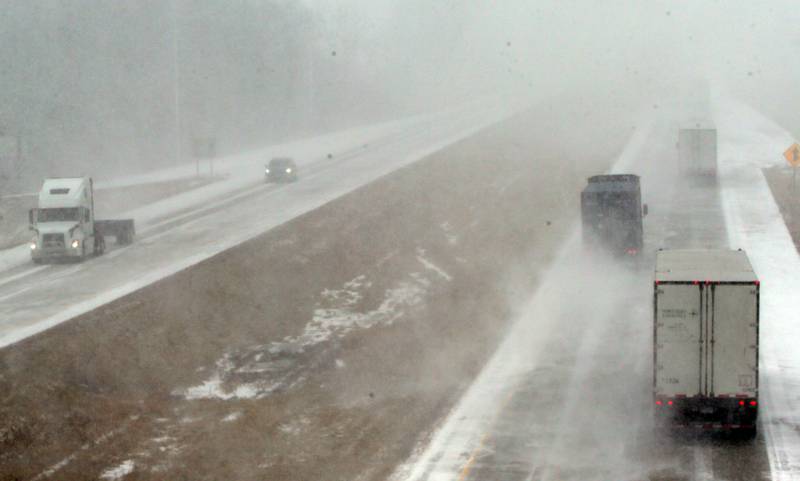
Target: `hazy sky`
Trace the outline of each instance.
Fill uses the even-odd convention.
[[[222,153],[297,136],[439,108],[483,95],[502,95],[519,104],[579,91],[581,100],[564,108],[592,109],[592,98],[613,96],[630,103],[656,104],[670,98],[695,100],[709,86],[731,92],[781,122],[790,131],[800,130],[797,88],[800,72],[795,59],[800,46],[800,11],[794,1],[526,0],[209,0],[147,0],[113,3],[96,0],[11,0],[0,11],[0,125],[23,132],[29,152],[28,165],[58,166],[76,162],[124,168],[174,162],[175,127],[171,12],[178,12],[181,108],[185,118],[182,141],[187,150],[193,136],[216,136]]]
[[[751,93],[764,83],[789,86],[797,82],[799,71],[792,60],[800,44],[800,10],[794,1],[730,1],[550,0],[541,1],[517,0],[426,1],[422,0],[306,0],[309,5],[332,21],[350,16],[354,24],[364,26],[363,35],[376,42],[407,41],[399,48],[420,53],[443,41],[448,47],[450,66],[465,74],[459,81],[482,79],[503,87],[511,76],[523,79],[545,92],[567,86],[584,86],[593,82],[606,89],[619,82],[630,88],[660,92],[686,82],[692,84],[698,79],[708,79],[732,89]],[[419,23],[433,25],[427,35],[404,39],[397,31],[413,25],[415,15]]]

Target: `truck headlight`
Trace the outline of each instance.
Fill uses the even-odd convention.
[[[34,241],[33,240],[30,244],[30,249],[33,251],[37,249],[37,243]]]
[[[291,173],[292,171],[292,169],[291,168],[287,168],[286,171],[286,173]]]
[[[79,246],[80,245],[80,241],[76,239],[72,241],[71,245],[73,249],[77,249]]]
[[[270,172],[270,171],[267,167],[265,170],[266,175],[267,174],[271,173]]]

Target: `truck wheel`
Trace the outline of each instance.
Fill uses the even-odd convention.
[[[122,232],[121,231],[117,239],[117,243],[120,245],[128,245],[132,243],[132,233],[127,230],[126,230]]]
[[[105,244],[104,237],[102,236],[97,236],[95,237],[95,241],[94,252],[95,256],[102,256],[105,252]]]
[[[740,429],[736,434],[735,438],[742,440],[747,441],[755,439],[757,435],[757,429],[754,425],[754,427]]]

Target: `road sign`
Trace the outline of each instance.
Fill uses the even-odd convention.
[[[783,154],[787,161],[792,167],[796,167],[800,166],[800,145],[797,143],[795,143],[787,149]]]

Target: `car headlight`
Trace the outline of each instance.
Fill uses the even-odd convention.
[[[30,244],[30,248],[32,251],[37,249],[37,243],[34,241],[33,240]]]
[[[77,249],[79,246],[80,245],[80,241],[76,239],[72,241],[71,245],[73,249]]]
[[[286,171],[286,173],[291,173],[292,171],[292,169],[291,168],[287,168]]]
[[[271,173],[270,172],[270,171],[267,167],[265,170],[266,175],[267,174]]]

